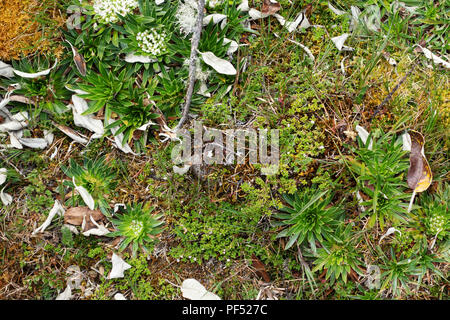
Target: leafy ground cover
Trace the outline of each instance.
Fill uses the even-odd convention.
[[[193,93],[187,129],[195,119],[212,128],[279,129],[279,169],[276,175],[264,175],[262,166],[249,163],[193,166],[186,172],[175,171],[171,155],[177,143],[169,138],[182,115],[189,79],[191,41],[198,15],[197,1],[109,0],[79,1],[0,1],[0,130],[1,140],[0,163],[1,206],[0,213],[0,299],[172,299],[191,298],[184,289],[196,279],[209,291],[209,297],[227,299],[448,299],[449,228],[448,127],[450,123],[448,37],[450,6],[444,1],[269,1],[206,1]]]

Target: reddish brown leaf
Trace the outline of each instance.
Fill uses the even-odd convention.
[[[266,270],[265,265],[257,258],[255,254],[252,254],[252,266],[254,267],[256,274],[262,278],[266,282],[270,282],[271,280],[269,275]]]
[[[277,1],[273,0],[264,0],[264,2],[262,6],[261,11],[263,14],[267,14],[271,15],[277,13],[281,8],[281,6]]]
[[[85,217],[86,224],[92,224],[90,217],[91,217],[97,222],[103,219],[104,215],[98,210],[91,210],[87,207],[72,207],[65,212],[64,217],[64,223],[66,223],[74,225],[82,225],[83,219]]]

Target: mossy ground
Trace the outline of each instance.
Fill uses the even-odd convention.
[[[357,123],[369,131],[379,128],[400,133],[406,129],[419,130],[426,138],[425,151],[436,181],[426,193],[433,196],[443,184],[448,187],[448,126],[450,122],[449,84],[448,71],[442,68],[428,68],[422,55],[411,50],[418,34],[423,37],[430,36],[436,26],[432,24],[412,25],[391,29],[385,42],[386,29],[363,37],[351,37],[346,44],[355,48],[353,53],[339,52],[329,39],[348,31],[348,21],[330,12],[326,1],[280,1],[283,15],[292,18],[308,4],[313,4],[308,18],[312,24],[324,26],[289,34],[272,17],[251,22],[260,35],[247,35],[241,42],[250,44],[239,49],[238,64],[248,63],[247,70],[236,79],[231,97],[220,99],[213,97],[195,111],[206,125],[227,127],[231,123],[245,123],[254,128],[280,128],[280,173],[275,176],[261,176],[259,168],[249,164],[233,166],[209,166],[202,180],[191,174],[180,176],[173,173],[170,157],[171,143],[149,142],[143,156],[127,156],[111,146],[109,139],[101,139],[84,148],[70,142],[61,133],[56,133],[57,157],[50,162],[50,151],[38,152],[28,149],[2,152],[0,163],[9,169],[8,191],[14,198],[13,205],[0,208],[0,299],[54,299],[66,286],[66,269],[73,264],[79,266],[83,274],[81,289],[75,291],[75,297],[82,299],[111,299],[117,291],[132,299],[181,299],[181,293],[178,287],[185,278],[194,278],[224,299],[255,299],[258,295],[283,299],[344,299],[357,298],[448,299],[448,237],[439,239],[433,253],[445,260],[431,263],[445,275],[444,279],[435,276],[432,269],[427,270],[421,284],[414,275],[408,275],[410,290],[394,296],[389,285],[382,291],[368,289],[364,284],[365,279],[352,271],[346,284],[341,280],[333,284],[326,280],[326,271],[314,273],[315,284],[311,285],[306,271],[313,263],[297,249],[284,250],[286,239],[276,239],[278,229],[272,226],[271,215],[284,205],[281,195],[297,191],[313,185],[323,190],[336,189],[334,203],[345,201],[346,221],[355,223],[365,237],[356,247],[366,265],[377,264],[389,271],[387,262],[379,257],[374,248],[385,231],[378,228],[366,229],[355,199],[350,195],[356,184],[341,157],[352,154],[347,145],[356,146],[354,128]],[[110,257],[117,241],[113,239],[63,234],[61,219],[55,221],[43,234],[32,236],[31,232],[44,220],[55,199],[64,200],[59,187],[66,178],[61,169],[71,158],[81,162],[84,157],[94,158],[105,154],[108,163],[117,173],[118,186],[108,199],[111,203],[143,202],[154,206],[157,213],[164,213],[167,226],[149,261],[142,256],[133,259],[127,251],[122,256],[133,266],[120,281],[105,278],[111,268]],[[16,59],[21,55],[32,57],[37,50],[59,56],[60,49],[54,33],[41,32],[43,26],[54,28],[63,24],[57,1],[43,9],[33,1],[0,1],[6,10],[0,12],[0,35],[0,59]],[[423,224],[415,227],[403,226],[402,235],[387,239],[382,247],[386,252],[394,247],[395,253],[390,259],[417,256],[416,245],[423,236]],[[377,117],[370,121],[376,107],[409,70],[416,59],[421,61]],[[302,43],[310,49],[316,60],[312,62],[302,49],[288,39]],[[431,43],[434,53],[445,54],[447,49],[433,39]],[[386,50],[398,63],[394,68],[379,54]],[[32,19],[27,10],[41,12],[43,19]],[[341,1],[341,7],[348,9],[357,1]],[[10,16],[22,12],[13,24]],[[259,7],[262,1],[254,1],[251,7]],[[398,27],[401,21],[386,21]],[[433,236],[424,238],[431,244]],[[22,40],[9,44],[19,36]]]

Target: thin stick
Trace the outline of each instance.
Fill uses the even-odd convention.
[[[191,48],[189,70],[189,80],[185,103],[180,121],[176,127],[175,126],[175,131],[181,128],[188,116],[189,111],[193,93],[195,82],[196,65],[197,57],[197,51],[200,40],[203,24],[203,13],[205,5],[205,0],[198,0],[198,15],[196,28],[192,37],[191,44]]]

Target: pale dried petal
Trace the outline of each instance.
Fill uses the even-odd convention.
[[[58,61],[56,58],[54,66],[46,70],[36,73],[29,73],[23,72],[13,69],[14,73],[19,76],[23,78],[36,78],[41,76],[48,75],[52,69],[56,67]]]
[[[213,293],[209,292],[205,287],[196,280],[194,279],[187,279],[185,280],[184,280],[181,286],[181,290],[183,297],[192,300],[222,300],[218,296]]]
[[[59,216],[63,216],[65,212],[64,208],[61,205],[58,200],[55,200],[54,204],[52,208],[49,213],[48,217],[47,218],[42,225],[33,231],[33,235],[39,232],[43,232],[51,223],[53,219],[56,215],[57,213]]]

